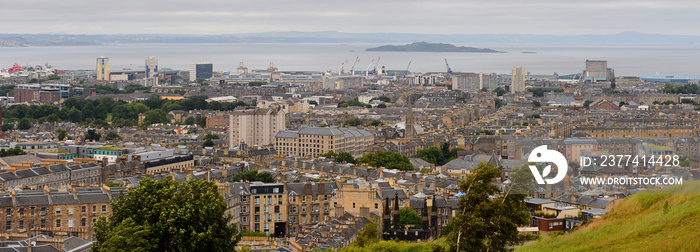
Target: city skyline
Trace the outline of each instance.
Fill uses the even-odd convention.
[[[21,2],[6,2],[0,12],[0,33],[57,34],[226,34],[291,31],[332,31],[362,33],[424,33],[447,34],[560,34],[564,35],[587,34],[615,34],[627,31],[658,34],[700,35],[700,29],[692,25],[700,21],[695,14],[700,7],[696,2],[682,0],[661,2],[628,0],[611,2],[605,1],[568,2],[552,1],[510,1],[504,3],[469,1],[440,1],[427,4],[422,2],[386,1],[380,2],[356,1],[352,3],[313,2],[309,1],[291,4],[275,1],[256,2],[182,1],[167,2],[159,1],[139,2],[127,0],[103,9],[103,3],[95,2],[79,3],[75,1],[60,2],[40,0],[31,5]]]

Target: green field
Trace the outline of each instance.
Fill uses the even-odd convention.
[[[555,237],[545,237],[517,248],[516,251],[700,251],[700,181],[686,181],[685,185],[666,188],[656,194],[644,193],[631,196],[622,201],[603,217],[573,232]],[[667,201],[668,209],[664,210]]]

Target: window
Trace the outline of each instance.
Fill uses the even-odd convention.
[[[254,200],[254,204],[256,205],[260,205],[260,200],[259,196],[256,196]]]
[[[46,226],[46,220],[44,219],[42,219],[40,223],[40,227],[43,228],[47,227]]]
[[[19,223],[19,229],[24,229],[24,220],[20,220]]]
[[[61,208],[56,208],[56,215],[60,215],[61,213]]]
[[[11,230],[12,228],[12,221],[8,220],[7,222],[6,220],[6,230]]]
[[[68,222],[68,227],[73,227],[73,219],[69,219]]]
[[[84,227],[86,226],[86,218],[82,218],[81,221],[81,226]]]
[[[248,216],[242,216],[242,218],[241,219],[243,223],[247,223],[248,222],[247,217]]]
[[[61,226],[61,221],[62,220],[58,219],[56,221],[56,228],[60,228]]]
[[[264,209],[264,213],[269,213],[269,206],[265,206]]]
[[[302,213],[305,213],[306,211],[306,206],[302,206]]]
[[[257,222],[260,222],[260,215],[255,215],[254,219],[256,223]]]
[[[85,214],[87,210],[87,207],[86,206],[82,206],[81,210],[82,208],[82,213]]]
[[[378,208],[378,204],[376,202],[374,205],[375,210],[379,209]]]
[[[12,214],[12,209],[8,209],[10,208],[6,209],[6,214],[7,216],[11,216]]]
[[[353,209],[357,208],[356,207],[356,203],[352,203]]]
[[[242,206],[241,208],[241,212],[244,213],[248,212],[247,211],[247,206]]]
[[[277,213],[281,212],[280,211],[280,207],[279,206],[275,206],[274,208],[274,212]]]
[[[102,212],[107,212],[107,205],[102,205]]]
[[[282,197],[281,194],[278,198],[278,204],[282,204]]]
[[[20,216],[24,216],[25,212],[25,208],[20,208],[19,210],[19,214]]]

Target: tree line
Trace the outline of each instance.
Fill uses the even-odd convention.
[[[147,100],[129,103],[122,100],[115,100],[109,96],[93,100],[86,99],[82,97],[73,97],[65,100],[62,104],[56,105],[52,104],[30,105],[22,104],[11,106],[3,110],[2,117],[5,122],[19,122],[18,129],[28,129],[32,123],[39,123],[48,122],[52,123],[63,122],[71,122],[86,126],[101,128],[138,126],[138,115],[143,113],[145,117],[143,125],[147,126],[156,123],[170,123],[166,113],[175,110],[211,110],[228,111],[240,106],[250,106],[250,104],[240,101],[230,103],[217,101],[207,102],[205,97],[198,96],[177,100],[162,99],[159,95],[153,94]],[[202,116],[198,117],[186,118],[186,123],[192,124],[196,123],[203,126],[207,119]],[[3,126],[3,130],[11,130],[13,126]]]

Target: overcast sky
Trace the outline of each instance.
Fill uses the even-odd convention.
[[[611,34],[629,31],[648,33],[687,35],[700,35],[700,2],[693,0],[660,0],[648,1],[626,0],[442,0],[364,0],[344,1],[322,0],[216,0],[122,0],[116,1],[88,0],[1,0],[0,5],[0,33],[58,33],[81,34],[156,33],[185,34],[226,34],[281,31],[332,31],[369,33],[382,32],[455,34],[474,34],[495,33],[518,34]]]

